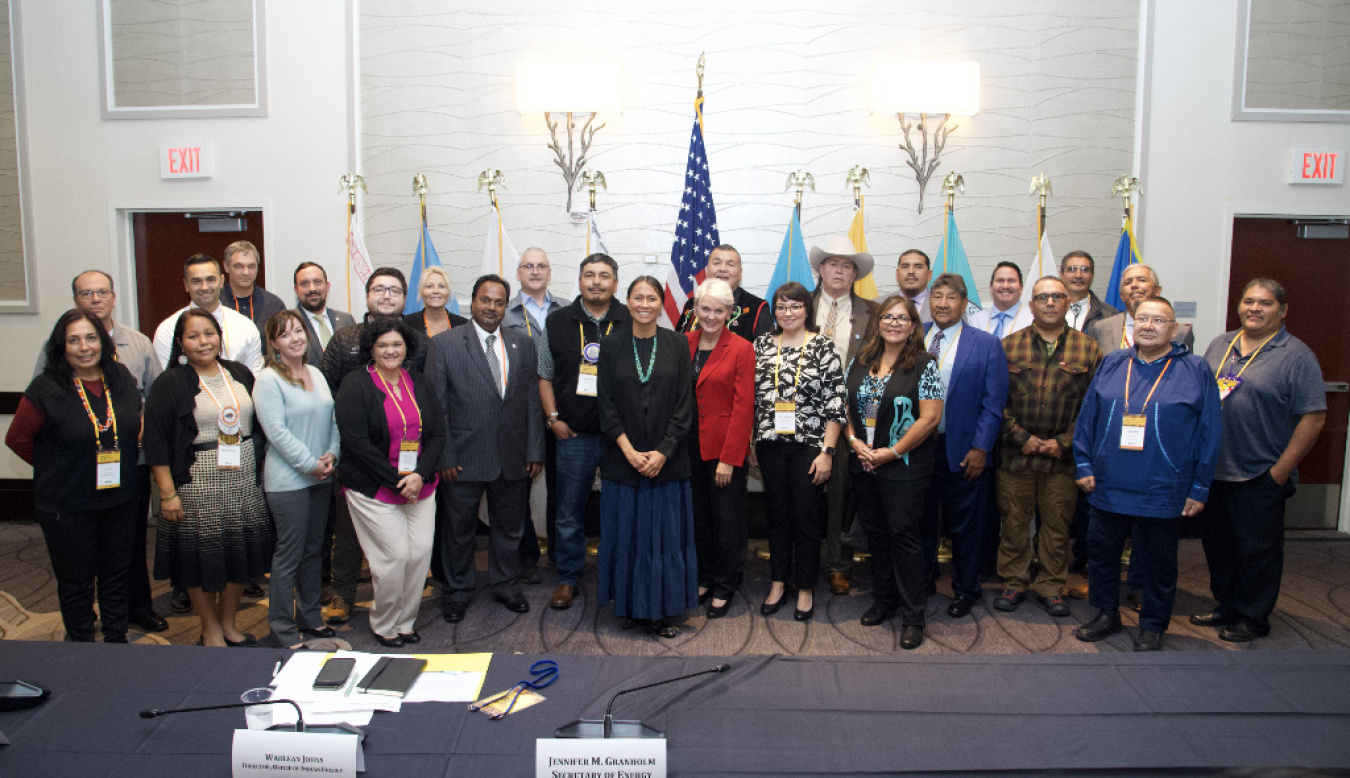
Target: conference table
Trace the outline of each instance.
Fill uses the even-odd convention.
[[[1140,771],[1207,773],[1227,768],[1270,765],[1350,769],[1350,651],[1285,652],[1243,650],[1065,655],[814,657],[778,656],[711,658],[552,655],[561,673],[539,704],[495,722],[459,703],[405,703],[399,713],[375,713],[365,746],[367,776],[532,776],[536,741],[576,718],[600,718],[615,692],[729,663],[728,671],[623,695],[614,709],[616,719],[640,719],[667,734],[670,775],[792,775],[1069,773],[1124,774]],[[288,653],[281,650],[0,641],[0,680],[23,679],[51,689],[51,698],[35,709],[0,714],[0,730],[12,743],[0,746],[0,776],[229,776],[232,731],[245,725],[242,709],[139,718],[139,710],[235,703],[243,690],[268,684],[277,661]],[[497,654],[492,659],[482,692],[503,691],[525,677],[539,655]]]

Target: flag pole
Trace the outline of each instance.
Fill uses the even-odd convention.
[[[951,237],[955,197],[958,191],[964,195],[964,180],[963,175],[955,171],[950,171],[943,179],[943,191],[946,198],[945,209],[946,217],[944,227],[944,235],[942,257],[943,273],[947,272],[947,263],[951,248]]]
[[[815,188],[813,175],[801,168],[788,175],[786,190],[795,190],[794,209],[794,221],[799,224],[801,217],[801,206],[805,188],[809,186],[813,192]],[[787,278],[792,278],[791,271],[792,253],[789,248],[788,257]],[[790,223],[790,238],[793,227]]]
[[[1046,205],[1047,199],[1052,193],[1051,181],[1042,173],[1032,178],[1029,194],[1038,195],[1037,226],[1037,264],[1038,272],[1044,273],[1043,241],[1047,218],[1047,210]]]
[[[427,258],[426,237],[428,233],[426,198],[429,188],[426,176],[419,172],[413,177],[413,192],[419,196],[419,204],[421,231],[419,237],[421,270],[425,270]]]
[[[351,236],[352,224],[356,211],[357,188],[366,189],[363,177],[350,171],[339,178],[339,192],[345,191],[348,197],[347,220],[346,250],[347,255],[344,261],[346,279],[348,311],[352,309],[351,274]]]

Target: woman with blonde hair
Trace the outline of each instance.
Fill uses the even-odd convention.
[[[404,322],[415,330],[431,337],[467,323],[468,319],[449,312],[446,307],[454,297],[449,277],[443,268],[436,266],[423,268],[418,288],[418,299],[424,304],[422,310],[405,315]]]

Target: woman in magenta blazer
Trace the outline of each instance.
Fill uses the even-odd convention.
[[[745,509],[746,487],[746,460],[752,435],[755,402],[754,385],[755,356],[752,344],[724,327],[735,306],[733,291],[725,281],[713,278],[700,285],[695,294],[696,328],[687,334],[694,367],[697,423],[692,426],[689,445],[700,600],[711,597],[707,613],[710,619],[727,615],[731,599],[741,583],[747,544]]]

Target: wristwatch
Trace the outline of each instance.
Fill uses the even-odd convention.
[[[837,449],[833,446],[824,446],[824,444],[821,448],[822,453],[826,454],[828,456],[833,456]]]
[[[559,419],[559,412],[555,411],[546,417],[546,425],[550,425]]]

